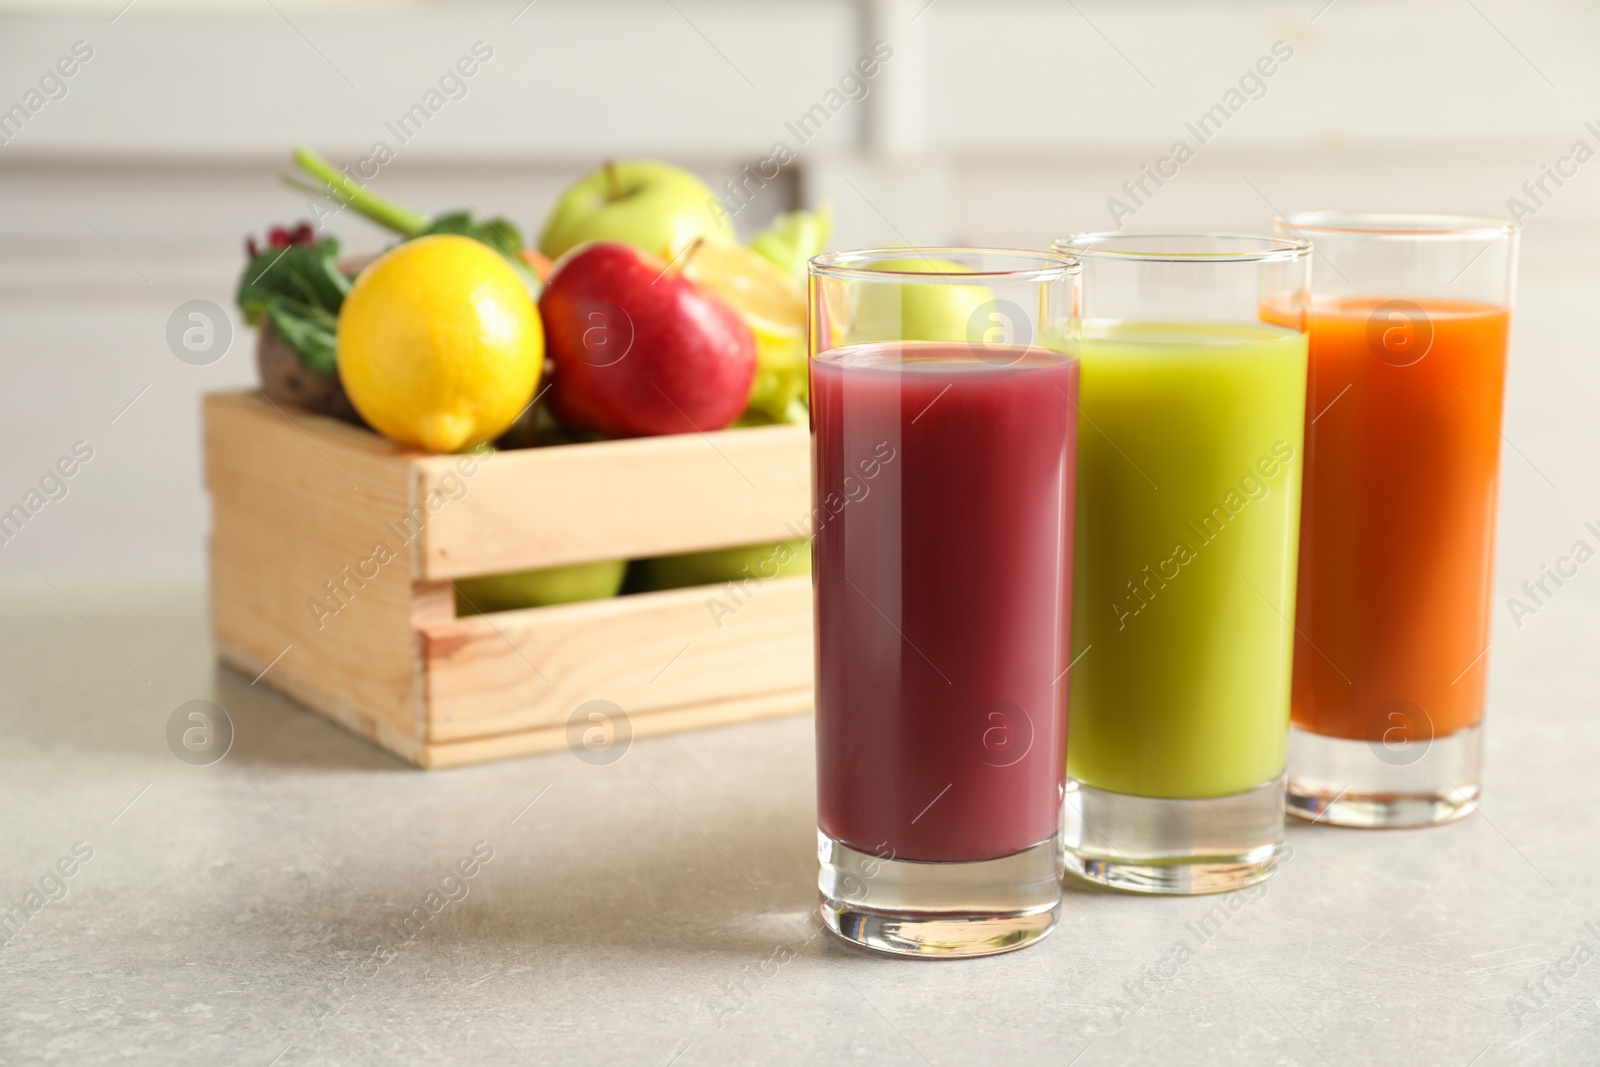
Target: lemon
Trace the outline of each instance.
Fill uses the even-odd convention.
[[[514,268],[497,252],[480,242],[458,235],[434,235],[404,243],[381,256],[360,274],[343,304],[337,323],[337,365],[340,379],[355,408],[372,427],[392,440],[435,452],[451,452],[493,439],[505,431],[532,399],[543,367],[544,333],[535,304]]]
[[[684,276],[711,291],[738,312],[753,332],[757,350],[757,369],[748,405],[779,421],[788,419],[790,403],[804,392],[806,363],[805,330],[807,311],[806,298],[789,275],[762,255],[745,246],[711,239],[701,239],[697,246],[682,253]]]

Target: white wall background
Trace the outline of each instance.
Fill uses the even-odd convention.
[[[0,150],[0,511],[15,503],[76,440],[90,441],[96,456],[0,555],[0,576],[201,575],[208,518],[198,459],[198,396],[253,381],[253,338],[240,327],[227,357],[203,369],[179,362],[163,340],[168,314],[192,297],[230,306],[245,234],[306,215],[302,201],[279,185],[290,144],[303,141],[351,164],[477,39],[490,43],[495,56],[375,180],[374,188],[429,212],[463,205],[508,215],[534,233],[561,185],[606,157],[659,156],[692,166],[716,182],[765,157],[786,130],[878,38],[896,50],[864,100],[844,107],[739,221],[747,229],[794,203],[834,203],[838,245],[940,242],[1038,246],[1067,231],[1111,228],[1106,201],[1177,138],[1280,39],[1295,55],[1125,227],[1263,230],[1274,212],[1320,207],[1506,213],[1506,200],[1581,137],[1600,150],[1600,42],[1600,7],[1553,0],[1286,1],[766,0],[545,0],[463,4],[114,3],[0,8],[0,109],[11,107],[76,40],[90,43],[95,57]],[[1600,515],[1593,306],[1600,294],[1600,161],[1585,166],[1528,221],[1510,400],[1501,577],[1513,587]],[[378,249],[384,238],[357,219],[333,223],[352,249]]]

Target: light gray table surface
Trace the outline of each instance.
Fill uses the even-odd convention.
[[[875,958],[831,940],[816,927],[812,723],[809,715],[637,742],[612,766],[589,766],[568,752],[438,773],[415,771],[213,661],[201,590],[190,583],[7,585],[1,610],[0,902],[9,912],[44,882],[43,905],[0,950],[0,1062],[123,1064],[631,1063],[1136,1064],[1592,1064],[1600,1061],[1600,851],[1587,795],[1600,747],[1593,697],[1598,667],[1577,638],[1594,632],[1600,599],[1578,587],[1548,607],[1547,641],[1507,641],[1493,663],[1487,799],[1482,813],[1443,829],[1376,833],[1291,824],[1292,859],[1262,888],[1228,898],[1154,899],[1069,890],[1060,928],[1042,944],[1008,956],[953,963]],[[216,700],[236,724],[232,751],[211,767],[177,760],[164,736],[171,711],[189,699]],[[46,876],[75,849],[93,854],[58,885]],[[443,882],[461,859],[490,854],[470,880]],[[1201,916],[1225,908],[1200,937]]]

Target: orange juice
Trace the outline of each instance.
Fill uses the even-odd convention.
[[[1502,405],[1510,313],[1499,305],[1431,299],[1408,301],[1344,297],[1314,300],[1310,318],[1310,354],[1292,701],[1292,723],[1312,733],[1355,740],[1424,741],[1478,724],[1484,708]],[[1397,700],[1422,710],[1421,717],[1383,714]]]

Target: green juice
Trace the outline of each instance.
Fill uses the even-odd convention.
[[[1216,797],[1250,790],[1283,773],[1288,729],[1307,370],[1307,336],[1273,325],[1086,322],[1082,338],[1073,623],[1068,775],[1086,785],[1117,793],[1166,798]]]

